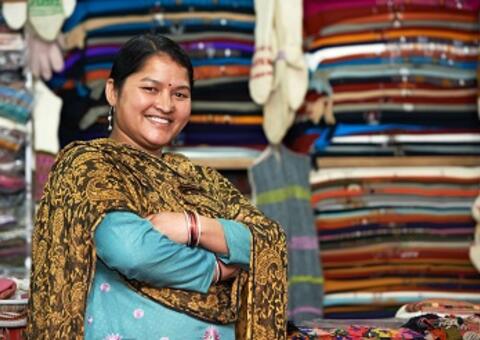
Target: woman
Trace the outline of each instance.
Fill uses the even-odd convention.
[[[212,169],[193,165],[186,157],[172,153],[162,153],[162,149],[183,129],[190,116],[193,69],[189,58],[179,46],[163,36],[141,35],[127,42],[116,57],[105,91],[113,116],[113,129],[109,138],[69,144],[59,155],[50,175],[37,215],[32,242],[32,257],[33,261],[27,333],[30,339],[81,339],[282,339],[286,337],[286,251],[285,236],[279,225],[265,217],[224,178]]]

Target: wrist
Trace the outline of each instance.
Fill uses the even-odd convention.
[[[187,240],[186,244],[191,247],[196,247],[200,244],[200,240],[202,235],[202,224],[200,220],[200,217],[197,212],[184,211],[186,226],[186,231],[187,235],[186,236]]]

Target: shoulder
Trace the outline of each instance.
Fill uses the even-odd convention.
[[[211,167],[207,166],[199,165],[183,154],[178,153],[174,152],[167,152],[162,155],[162,159],[172,167],[180,174],[186,176],[190,178],[199,178],[198,176],[205,180],[206,179],[213,181],[216,181],[223,176],[216,170]]]
[[[85,141],[74,141],[63,148],[58,155],[52,170],[62,171],[66,171],[69,169],[77,170],[83,165],[89,163],[104,163],[106,160],[105,154],[102,147],[106,142],[102,138],[97,140]]]
[[[178,172],[185,175],[190,175],[194,172],[198,172],[202,167],[196,164],[189,158],[185,155],[180,153],[174,152],[167,152],[161,155],[161,159]]]

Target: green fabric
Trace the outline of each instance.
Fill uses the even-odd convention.
[[[290,198],[305,200],[310,201],[310,192],[301,187],[302,186],[294,185],[286,187],[277,189],[259,194],[256,198],[256,202],[258,205],[267,204],[272,204],[281,202]]]

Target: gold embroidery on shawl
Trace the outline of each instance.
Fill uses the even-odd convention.
[[[221,323],[236,322],[237,339],[286,339],[286,247],[285,236],[278,224],[266,218],[224,178],[213,169],[195,166],[183,156],[167,153],[158,158],[138,150],[107,139],[73,143],[62,151],[52,169],[38,212],[32,240],[32,257],[33,261],[27,332],[28,339],[81,339],[83,335],[84,318],[87,290],[92,279],[95,263],[95,253],[92,236],[97,225],[108,211],[127,210],[142,216],[161,211],[172,211],[195,210],[206,217],[236,219],[248,226],[252,234],[251,261],[248,273],[242,271],[236,279],[213,286],[204,294],[167,288],[159,289],[144,283],[132,280],[128,281],[132,288],[168,307],[210,322]]]

